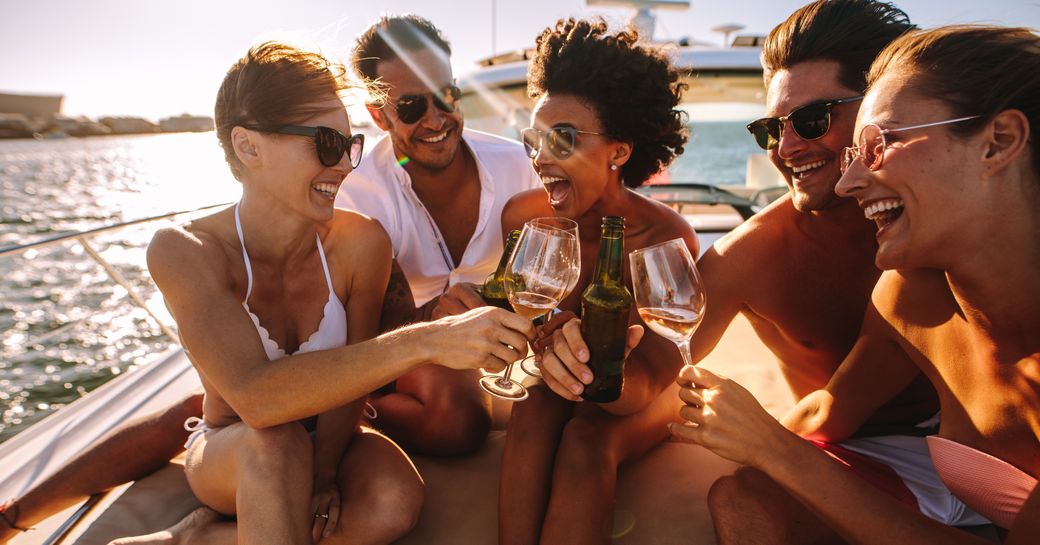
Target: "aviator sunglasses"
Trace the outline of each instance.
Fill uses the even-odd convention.
[[[407,124],[413,124],[421,120],[427,111],[429,101],[428,96],[438,109],[447,113],[454,113],[457,108],[457,103],[461,96],[461,89],[452,83],[433,93],[411,94],[401,96],[394,104],[398,119]]]
[[[957,123],[982,117],[980,114],[971,116],[911,126],[884,130],[875,124],[867,124],[861,129],[859,142],[858,146],[844,148],[840,169],[843,175],[855,159],[860,159],[869,170],[876,171],[882,167],[884,154],[888,144],[886,137],[889,134],[943,125]]]
[[[247,129],[263,132],[313,137],[318,158],[321,164],[326,167],[332,167],[338,164],[346,152],[352,168],[357,168],[361,161],[364,144],[364,134],[354,134],[349,137],[332,128],[321,126],[314,127],[294,125],[272,126],[250,125],[241,125]]]
[[[573,152],[575,147],[578,134],[584,134],[605,136],[605,133],[584,131],[568,126],[557,126],[545,131],[534,128],[526,128],[521,131],[521,138],[528,156],[533,159],[546,146],[551,155],[559,160],[567,159]]]
[[[796,109],[786,116],[761,118],[746,125],[747,130],[751,133],[760,147],[765,150],[770,150],[776,148],[782,135],[784,125],[787,120],[791,120],[791,127],[799,137],[805,140],[815,140],[821,138],[828,132],[831,122],[831,111],[834,106],[861,100],[864,96],[855,96],[825,102],[810,104]]]

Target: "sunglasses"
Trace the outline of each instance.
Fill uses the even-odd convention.
[[[457,109],[457,104],[461,96],[461,89],[453,84],[444,87],[435,93],[411,94],[400,97],[394,104],[398,119],[406,124],[414,124],[421,120],[428,110],[429,98],[439,110],[448,113],[454,113]]]
[[[364,135],[359,133],[348,137],[333,128],[321,126],[316,127],[292,125],[276,126],[242,125],[246,129],[269,133],[293,135],[313,137],[319,161],[324,167],[332,167],[338,165],[345,152],[352,167],[357,168],[361,161],[364,144]]]
[[[771,150],[778,146],[786,121],[790,120],[792,128],[799,137],[805,140],[813,140],[821,138],[828,132],[831,122],[831,111],[834,106],[861,100],[864,96],[855,96],[825,102],[810,104],[796,109],[786,116],[761,118],[746,125],[747,129],[755,139],[756,143],[764,150]]]
[[[855,159],[861,159],[864,165],[872,171],[877,171],[882,167],[884,154],[888,143],[886,138],[888,134],[949,124],[957,123],[982,117],[979,115],[965,117],[894,129],[883,129],[875,124],[867,124],[860,130],[859,146],[844,148],[840,169],[843,175]]]
[[[568,126],[558,126],[545,131],[534,128],[526,128],[521,131],[521,139],[528,156],[533,159],[546,146],[553,157],[559,160],[565,159],[571,155],[575,148],[578,134],[582,134],[606,136],[604,133],[584,131]]]

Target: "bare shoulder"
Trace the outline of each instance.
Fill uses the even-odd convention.
[[[501,219],[502,228],[504,233],[514,229],[519,229],[527,221],[533,218],[554,215],[548,203],[545,191],[541,189],[534,189],[516,193],[504,206]]]
[[[753,261],[766,258],[775,253],[784,251],[785,243],[785,233],[793,224],[798,213],[791,203],[789,196],[785,196],[771,206],[749,218],[715,243],[714,247],[719,254],[730,256],[734,259],[749,259]]]
[[[872,301],[879,313],[889,321],[895,323],[942,323],[957,307],[947,279],[943,271],[932,269],[918,269],[909,271],[892,270],[884,271],[878,281],[872,293]]]
[[[647,226],[646,235],[641,246],[644,247],[679,238],[684,240],[691,253],[695,257],[700,254],[699,242],[696,236],[696,232],[685,218],[667,205],[644,196],[640,195],[638,201],[643,224]]]
[[[367,270],[381,270],[383,264],[389,271],[389,264],[393,254],[390,238],[379,221],[356,211],[341,209],[337,209],[324,242],[328,258],[336,264],[334,268],[344,272],[356,270],[360,266]]]
[[[147,250],[147,262],[150,274],[160,287],[168,286],[178,279],[188,280],[192,282],[219,282],[227,279],[228,261],[228,254],[233,248],[223,225],[225,211],[181,225],[163,228],[155,232]]]
[[[785,225],[791,221],[791,215],[796,213],[788,200],[786,207],[782,204],[772,206],[753,216],[719,239],[710,248],[704,249],[702,256],[698,261],[698,266],[706,282],[718,286],[726,285],[739,286],[742,293],[753,286],[761,284],[763,267],[767,264],[776,265],[786,260],[789,242],[784,239]]]

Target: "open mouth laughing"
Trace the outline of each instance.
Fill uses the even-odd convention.
[[[312,185],[312,189],[324,198],[329,199],[335,199],[338,190],[339,184],[324,182],[319,182]]]
[[[561,206],[570,194],[572,187],[570,181],[561,177],[547,177],[541,177],[542,183],[549,195],[549,203],[552,207],[557,208]]]
[[[798,178],[805,176],[819,168],[827,164],[827,160],[821,160],[801,165],[794,165],[790,167],[794,176]]]
[[[450,132],[450,129],[441,132],[428,137],[420,138],[418,139],[422,142],[430,144],[435,144],[445,140]]]
[[[886,199],[874,202],[864,207],[864,214],[867,219],[875,221],[879,229],[882,229],[890,224],[900,217],[904,209],[904,204],[902,200],[898,199]]]

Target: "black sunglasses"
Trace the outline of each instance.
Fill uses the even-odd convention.
[[[521,131],[521,139],[528,156],[533,159],[542,149],[543,145],[547,146],[549,152],[558,160],[563,160],[570,156],[574,151],[578,134],[600,135],[605,137],[604,133],[579,130],[570,126],[557,126],[545,131],[534,128],[526,128]]]
[[[437,92],[403,95],[394,104],[398,117],[403,123],[413,124],[421,120],[427,111],[429,102],[428,97],[432,100],[435,106],[442,111],[448,113],[454,113],[457,108],[457,104],[461,96],[461,90],[456,85],[452,84],[442,88]]]
[[[323,126],[316,127],[293,125],[276,126],[242,125],[246,129],[263,132],[313,137],[319,161],[324,167],[332,167],[338,164],[346,152],[352,168],[357,168],[360,163],[364,146],[364,135],[359,133],[347,137],[335,129]]]
[[[791,127],[800,138],[807,140],[814,140],[822,137],[828,132],[831,122],[831,111],[834,106],[845,103],[861,100],[864,96],[856,96],[811,104],[796,109],[786,116],[762,118],[745,125],[758,144],[764,151],[776,148],[782,135],[784,125],[787,120],[791,120]]]

